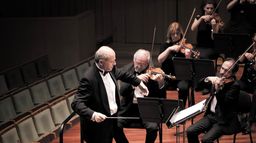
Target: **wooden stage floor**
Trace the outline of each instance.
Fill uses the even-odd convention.
[[[145,137],[145,133],[146,133],[144,129],[125,129],[125,133],[130,143],[144,143]],[[80,136],[79,131],[80,133],[80,127],[79,122],[78,124],[74,126],[70,129],[65,132],[64,135],[64,143],[80,143]],[[163,126],[163,143],[176,143],[176,139],[175,132],[176,134],[176,129],[175,127],[171,128],[167,128],[167,127],[164,123]],[[241,133],[237,135],[237,139],[236,142],[239,143],[249,143],[249,135],[242,135]],[[228,135],[220,138],[219,142],[222,143],[229,143],[233,142],[233,135]],[[208,95],[204,95],[204,96],[199,92],[195,92],[195,101],[198,102],[208,97]],[[170,99],[177,99],[177,92],[175,91],[168,91],[167,94],[167,98]],[[254,123],[253,128],[253,138],[255,142],[256,140],[256,126]],[[199,114],[194,120],[194,122],[195,122],[203,116],[203,114]],[[186,126],[185,129],[191,124],[191,120],[190,120],[186,122]],[[181,135],[180,138],[180,143],[183,143],[183,135]],[[58,138],[57,138],[51,143],[58,143]],[[159,143],[159,138],[157,138],[156,143]],[[180,126],[180,130],[182,131],[183,126]],[[184,143],[186,143],[186,136],[185,139]],[[115,143],[115,141],[112,142]]]

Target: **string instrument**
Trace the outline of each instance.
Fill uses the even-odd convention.
[[[152,59],[152,53],[154,46],[156,31],[156,25],[154,28],[152,42],[150,56],[150,67],[146,70],[146,74],[147,72],[150,76],[150,79],[154,80],[153,77],[153,75],[160,74],[166,78],[174,80],[175,78],[176,80],[176,77],[171,75],[171,72],[169,75],[165,74],[163,70],[160,68],[158,68],[154,67],[154,65]]]
[[[208,97],[205,103],[205,105],[203,111],[206,111],[208,107],[208,105],[212,100],[212,99],[214,96],[215,95],[221,90],[223,89],[224,85],[230,82],[234,81],[234,78],[221,78],[222,81],[220,85],[219,84],[217,89],[215,84],[212,84],[210,96]],[[209,81],[204,80],[207,82]]]
[[[147,72],[150,76],[150,79],[152,79],[153,75],[160,74],[165,77],[169,79],[175,80],[176,78],[174,75],[173,77],[170,73],[169,75],[164,73],[164,71],[160,68],[151,67],[147,69],[146,74]]]
[[[195,58],[199,58],[200,54],[200,52],[196,50],[194,50],[192,44],[187,42],[185,39],[182,40],[177,44],[181,46],[181,51],[180,49],[181,53],[185,54],[185,49],[189,49],[192,53],[192,57]]]
[[[195,13],[196,9],[194,8],[191,16],[188,23],[182,38],[180,42],[179,43],[180,47],[181,45],[181,53],[184,53],[185,55],[185,49],[189,49],[191,51],[193,59],[194,58],[198,58],[200,54],[198,51],[193,50],[193,48],[192,44],[186,42],[185,35],[186,37],[187,32],[193,17]]]
[[[254,48],[252,50],[252,57],[248,63],[245,64],[248,65],[244,67],[248,67],[244,70],[246,70],[246,77],[248,82],[255,82],[256,84],[256,56],[255,58],[256,54],[256,46],[254,46]],[[252,40],[255,42],[256,40],[256,34],[255,34]]]

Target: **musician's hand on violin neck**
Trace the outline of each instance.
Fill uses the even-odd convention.
[[[150,77],[151,76],[147,73],[143,73],[145,74],[141,74],[137,76],[140,80],[146,83],[147,83]]]
[[[176,44],[175,45],[168,47],[170,51],[177,52],[179,52],[181,47],[180,45]]]
[[[199,18],[203,20],[206,22],[210,22],[212,20],[213,16],[211,15],[204,15]]]
[[[251,54],[253,53],[245,53],[245,55],[244,55],[246,58],[247,59],[250,61],[254,58],[255,55]]]

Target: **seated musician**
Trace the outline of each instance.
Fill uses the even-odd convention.
[[[256,44],[254,44],[252,48],[249,51],[249,52],[244,53],[240,60],[241,63],[244,63],[244,68],[243,73],[239,82],[241,89],[249,93],[253,94],[253,98],[252,99],[253,103],[251,109],[248,122],[247,121],[245,133],[249,133],[251,130],[251,124],[254,122],[256,122],[256,56],[255,58],[256,52]],[[256,33],[254,37],[253,36],[253,41],[256,42]]]
[[[130,73],[135,75],[145,83],[149,90],[149,94],[148,97],[153,97],[166,98],[165,83],[164,76],[161,74],[153,74],[151,75],[148,71],[150,60],[150,52],[146,50],[142,49],[140,49],[136,51],[134,55],[133,62],[123,67],[122,70],[125,71],[130,72]],[[141,97],[138,90],[133,86],[130,84],[126,84],[128,83],[121,82],[120,85],[120,92],[122,97],[121,100],[120,111],[118,112],[118,116],[125,117],[140,117],[137,100],[137,97]],[[127,127],[133,127],[137,125],[137,126],[146,128],[146,136],[145,143],[154,143],[157,137],[158,125],[157,123],[149,122],[144,122],[143,123],[141,119],[136,120],[134,119],[119,119],[118,121],[118,125],[120,128]],[[128,141],[123,132],[122,135],[119,136],[118,140],[123,143],[127,143]]]
[[[202,133],[206,133],[202,136],[201,141],[203,143],[212,143],[221,136],[225,134],[232,134],[240,129],[240,124],[237,117],[236,108],[238,101],[240,90],[239,84],[236,79],[235,75],[238,69],[237,65],[233,66],[234,63],[237,63],[231,58],[227,58],[223,63],[219,72],[216,76],[211,76],[206,78],[205,81],[213,85],[214,93],[210,96],[211,100],[207,106],[207,109],[204,117],[197,122],[188,127],[187,131],[187,135],[188,143],[199,143],[198,135]]]
[[[174,74],[174,70],[173,59],[175,57],[179,57],[190,58],[190,57],[192,54],[191,50],[185,49],[183,49],[180,43],[181,41],[182,43],[183,34],[183,30],[180,23],[176,22],[172,22],[169,26],[167,32],[167,39],[165,43],[161,45],[160,49],[160,53],[158,56],[158,61],[161,66],[162,70],[166,73],[164,74]],[[168,83],[168,88],[177,88],[178,90],[178,99],[179,99],[183,100],[184,106],[186,105],[186,101],[189,95],[189,82],[186,80],[169,80]]]

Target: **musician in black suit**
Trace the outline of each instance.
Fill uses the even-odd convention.
[[[212,143],[221,136],[225,134],[232,134],[240,129],[240,124],[238,120],[236,109],[237,104],[240,91],[240,86],[236,79],[235,74],[238,69],[238,65],[232,66],[235,62],[234,59],[228,58],[223,63],[219,72],[217,76],[207,77],[205,81],[211,83],[214,87],[214,92],[216,92],[211,95],[211,99],[208,105],[205,116],[197,122],[191,125],[187,130],[187,135],[188,143],[199,143],[198,134],[205,133],[202,137],[201,142],[204,143]]]
[[[127,65],[122,68],[123,71],[127,71],[132,74],[135,75],[143,81],[148,88],[149,92],[148,98],[149,97],[167,98],[166,97],[166,93],[164,85],[165,85],[165,81],[163,75],[161,74],[150,74],[150,71],[146,71],[149,70],[150,56],[150,52],[146,50],[142,49],[140,49],[136,51],[134,55],[133,62]],[[126,117],[140,117],[139,109],[138,108],[137,97],[138,97],[142,96],[138,94],[137,89],[132,86],[132,85],[127,83],[121,82],[120,85],[120,92],[122,97],[121,104],[121,108],[119,112],[118,113],[119,116]],[[146,136],[145,143],[154,143],[156,139],[157,135],[158,128],[158,124],[153,122],[144,122],[140,119],[136,120],[122,119],[120,120],[119,120],[118,124],[120,128],[137,126],[146,128]],[[128,141],[124,134],[121,139],[123,143],[127,143]]]
[[[117,119],[108,119],[108,117],[116,117],[120,106],[119,93],[117,86],[117,79],[119,79],[130,83],[136,86],[140,87],[142,93],[148,94],[148,91],[146,87],[140,79],[133,75],[119,70],[115,68],[116,62],[116,58],[114,50],[106,46],[102,46],[96,51],[95,56],[95,64],[88,69],[84,76],[81,80],[77,93],[72,103],[72,108],[80,117],[84,122],[83,128],[85,141],[88,143],[112,143],[113,137],[118,136]],[[120,143],[120,141],[115,141]]]
[[[255,58],[256,52],[256,46],[254,43],[254,46],[247,52],[242,55],[244,56],[240,58],[240,62],[243,63],[244,63],[243,73],[240,80],[239,81],[241,88],[241,90],[243,90],[249,93],[253,94],[252,99],[253,103],[251,109],[250,116],[249,114],[249,119],[246,125],[245,129],[246,129],[244,133],[249,133],[251,130],[251,124],[254,122],[256,122],[256,56]],[[256,33],[253,39],[256,43]]]

